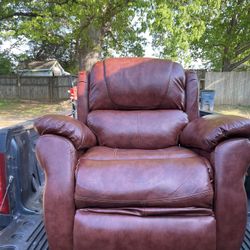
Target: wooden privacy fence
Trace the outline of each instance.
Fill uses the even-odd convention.
[[[41,101],[50,102],[54,102],[62,100],[67,99],[69,95],[67,91],[68,91],[71,86],[72,81],[77,78],[74,76],[66,76],[44,77],[26,76],[20,77],[16,75],[12,75],[10,76],[0,76],[0,99],[20,99]]]
[[[220,105],[226,104],[229,105],[246,105],[244,106],[250,105],[250,74],[249,70],[244,72],[206,72],[205,77],[205,88],[215,90],[215,104]]]

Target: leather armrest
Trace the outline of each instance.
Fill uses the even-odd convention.
[[[202,149],[206,151],[210,152],[221,142],[227,139],[238,137],[246,137],[246,138],[250,137],[250,119],[245,118],[236,116],[226,115],[208,115],[194,120],[187,125],[184,129],[180,137],[180,144],[184,146]]]
[[[224,141],[216,146],[215,150],[211,154],[211,162],[214,167],[214,182],[215,190],[214,201],[215,207],[214,209],[216,221],[216,249],[224,250],[225,249],[229,250],[240,249],[245,232],[245,228],[247,220],[247,203],[246,194],[244,186],[244,181],[246,172],[250,163],[250,141],[246,138],[235,138]],[[232,227],[228,225],[233,225]]]
[[[72,143],[77,150],[92,147],[96,145],[96,138],[92,131],[84,124],[81,122],[77,120],[67,116],[59,115],[46,115],[40,118],[39,118],[35,121],[34,126],[36,130],[40,135],[49,134],[59,135],[68,138]]]
[[[46,177],[46,181],[44,189],[44,211],[45,225],[50,249],[65,250],[73,249],[73,225],[75,213],[75,203],[74,199],[75,181],[75,171],[78,159],[78,152],[71,141],[64,137],[51,134],[41,136],[37,141],[36,146],[36,155],[41,167],[44,169]]]

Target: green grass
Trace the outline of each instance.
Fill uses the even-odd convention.
[[[64,114],[70,113],[71,107],[70,101],[65,101],[58,103],[42,103],[25,101],[11,100],[0,100],[0,127],[8,126],[12,125],[28,120],[36,118],[45,114],[56,113],[66,113]]]
[[[3,110],[7,109],[12,106],[16,106],[19,102],[18,100],[12,100],[14,101],[6,100],[0,100],[0,111]]]

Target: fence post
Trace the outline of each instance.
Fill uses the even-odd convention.
[[[59,99],[59,87],[58,80],[59,80],[58,76],[53,76],[53,89],[54,97],[53,95],[54,99],[53,97],[54,101],[56,101],[56,103]]]
[[[53,80],[52,82],[53,77],[48,77],[48,81],[49,93],[49,102],[51,102],[52,104],[53,100]]]
[[[21,99],[21,81],[19,73],[17,73],[17,81],[18,95],[18,99]]]

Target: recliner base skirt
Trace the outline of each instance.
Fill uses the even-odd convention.
[[[161,250],[173,250],[177,249],[186,250],[216,250],[216,222],[213,216],[161,216],[145,216],[145,217],[126,214],[110,214],[98,212],[91,212],[86,209],[81,209],[76,212],[74,227],[74,250]]]

